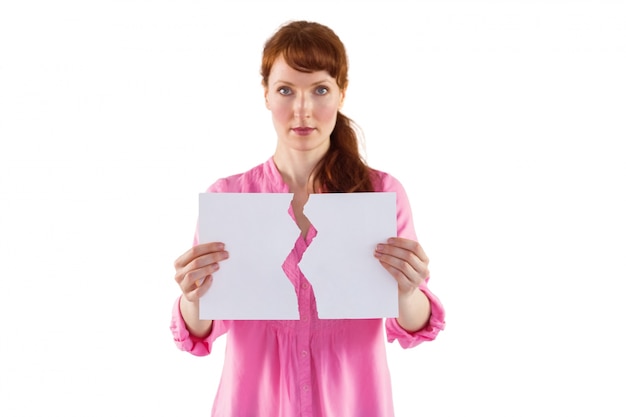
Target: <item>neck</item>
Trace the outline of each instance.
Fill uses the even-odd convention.
[[[310,192],[311,180],[311,175],[315,167],[323,155],[313,155],[308,152],[280,152],[277,150],[273,157],[274,162],[283,179],[292,191],[298,190],[306,190]]]

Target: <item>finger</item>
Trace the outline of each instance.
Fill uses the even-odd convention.
[[[177,275],[176,279],[183,290],[187,288],[191,289],[200,287],[203,283],[206,277],[210,276],[217,271],[220,267],[218,263],[212,263],[200,268],[191,270],[185,273],[181,272]]]
[[[207,254],[202,255],[190,261],[182,270],[186,272],[188,271],[199,270],[211,265],[216,264],[228,258],[229,256],[228,252],[224,251],[219,252],[214,252]]]
[[[213,280],[213,275],[209,275],[199,279],[196,279],[193,283],[191,290],[193,291],[197,291],[201,289],[207,288],[212,284]]]
[[[381,264],[390,274],[396,281],[400,290],[406,290],[418,286],[420,282],[414,282],[409,279],[404,272],[396,268],[390,264],[385,262],[381,262]]]
[[[396,275],[396,271],[405,276],[410,280],[415,280],[418,274],[417,270],[419,267],[417,264],[416,256],[403,249],[391,247],[391,249],[387,249],[382,253],[377,251],[376,256],[383,265],[390,268],[393,268],[392,275]]]
[[[379,260],[390,263],[391,265],[400,270],[403,270],[409,267],[415,270],[422,270],[423,266],[416,254],[405,248],[391,244],[378,244],[376,250],[375,255]],[[411,272],[407,270],[407,274]]]
[[[429,259],[420,243],[416,241],[408,239],[396,237],[388,239],[388,244],[394,246],[402,248],[413,253],[424,263],[428,264]]]
[[[379,259],[380,262],[385,264],[407,277],[410,281],[419,283],[421,279],[427,278],[429,273],[428,268],[428,264],[420,260],[417,255],[410,251],[399,247],[387,244],[379,244],[375,253],[375,257]],[[395,276],[395,272],[391,275]]]
[[[186,251],[186,252],[176,259],[174,263],[176,270],[185,266],[194,259],[199,257],[210,253],[223,251],[225,246],[222,242],[211,242],[209,243],[199,244]]]
[[[427,264],[429,263],[429,259],[424,250],[421,244],[418,243],[417,246],[417,251],[415,252],[419,259],[423,262]]]
[[[202,255],[192,260],[183,267],[177,267],[175,279],[180,285],[187,275],[191,275],[203,277],[213,272],[218,268],[218,264],[229,257],[229,253],[225,250],[220,252],[214,252]]]
[[[201,279],[199,279],[192,283],[188,290],[189,291],[185,291],[185,297],[190,301],[196,301],[202,297],[208,290],[211,286],[213,282],[213,276],[209,275]]]

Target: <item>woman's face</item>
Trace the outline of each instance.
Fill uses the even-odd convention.
[[[319,153],[320,157],[327,151],[330,143],[330,135],[336,123],[337,113],[341,107],[345,96],[345,91],[340,89],[335,79],[326,71],[319,71],[308,73],[298,71],[289,66],[281,56],[274,63],[270,72],[265,90],[266,107],[271,111],[273,123],[278,137],[278,146],[297,151],[308,151]]]

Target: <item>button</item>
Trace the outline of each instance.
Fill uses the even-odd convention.
[[[308,354],[309,353],[305,350],[303,350],[302,352],[301,350],[301,355],[302,357],[306,357]]]
[[[302,386],[302,390],[304,391],[308,391],[309,389],[309,385],[305,384]]]
[[[309,284],[305,282],[301,284],[301,288],[303,289],[307,289],[309,288]]]

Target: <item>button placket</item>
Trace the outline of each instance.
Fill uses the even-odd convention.
[[[298,353],[299,371],[298,379],[300,392],[300,401],[301,411],[303,412],[302,417],[311,417],[303,410],[311,410],[312,404],[312,372],[310,359],[311,319],[312,310],[311,305],[312,293],[310,285],[303,276],[300,276],[301,282],[300,287],[302,291],[299,291],[298,298],[300,310],[300,320],[297,327],[298,331],[298,345],[293,347],[296,348]]]

